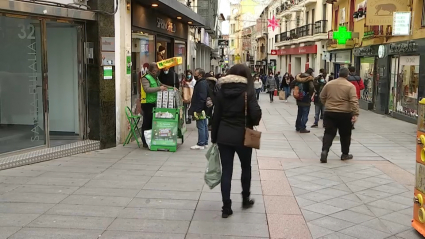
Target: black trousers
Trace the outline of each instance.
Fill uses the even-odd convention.
[[[328,152],[336,135],[338,130],[340,137],[341,148],[342,154],[349,154],[349,150],[351,142],[352,127],[352,123],[351,121],[352,117],[351,113],[327,112],[325,110],[324,116],[324,120],[325,130],[323,140],[323,144],[322,151],[326,151]]]
[[[153,129],[152,128],[153,114],[153,109],[155,106],[155,104],[149,103],[143,103],[145,104],[141,104],[141,106],[143,113],[143,119],[141,131],[142,137],[142,141],[145,146],[147,144],[146,141],[144,133],[144,131]]]
[[[235,152],[237,153],[241,163],[241,167],[242,171],[241,175],[242,193],[243,197],[250,197],[251,175],[251,168],[252,148],[241,146],[233,146],[218,144],[221,160],[222,166],[221,189],[223,203],[227,204],[231,203],[230,195],[231,191],[231,185],[233,170]]]
[[[270,99],[272,102],[274,98],[274,90],[271,90],[269,91]]]

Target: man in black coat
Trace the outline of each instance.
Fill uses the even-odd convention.
[[[171,68],[165,68],[163,69],[162,69],[158,77],[158,78],[162,84],[170,86],[172,86],[175,88],[179,89],[180,86],[179,81],[178,74]]]
[[[209,133],[208,132],[208,121],[206,117],[207,100],[209,93],[209,86],[205,77],[205,71],[199,68],[194,71],[194,78],[196,81],[196,85],[195,85],[191,101],[191,105],[189,111],[189,115],[191,115],[195,118],[198,131],[198,143],[194,146],[190,148],[194,150],[204,149],[208,144]]]

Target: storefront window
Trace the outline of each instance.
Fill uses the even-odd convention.
[[[42,60],[40,22],[29,18],[13,18],[0,16],[0,109],[0,154],[12,151],[45,145],[43,95],[42,88],[43,84],[42,77]]]
[[[372,57],[366,57],[360,59],[360,76],[363,80],[364,81],[365,89],[361,91],[361,99],[370,102],[372,102],[373,98],[373,90],[374,84],[373,80],[374,72],[375,59]]]
[[[419,56],[400,56],[398,72],[397,83],[395,86],[395,100],[394,98],[395,105],[394,107],[396,112],[402,114],[412,117],[417,118],[418,91],[419,79]]]
[[[395,112],[396,110],[395,97],[396,99],[396,91],[397,81],[399,62],[399,58],[397,57],[391,59],[391,71],[390,86],[389,105],[389,113]]]
[[[175,42],[174,51],[174,56],[177,57],[182,57],[182,64],[175,67],[175,72],[178,74],[180,82],[181,80],[181,75],[185,73],[186,63],[186,46],[185,42],[176,40]]]
[[[138,80],[140,75],[145,74],[148,70],[149,64],[155,61],[156,54],[155,43],[155,36],[153,35],[141,32],[133,32],[132,37],[132,55],[132,59],[133,63],[136,67],[134,72],[132,74],[132,79],[134,91],[132,96],[132,100],[133,104],[137,96],[137,92],[141,89],[136,89],[140,86]]]

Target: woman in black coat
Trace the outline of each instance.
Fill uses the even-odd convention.
[[[261,109],[256,99],[253,81],[249,68],[246,65],[238,64],[230,68],[227,75],[219,80],[220,88],[216,95],[211,135],[212,139],[212,143],[217,143],[219,148],[222,166],[221,190],[223,203],[222,212],[222,217],[226,218],[234,213],[231,208],[232,203],[230,195],[234,156],[237,153],[241,162],[242,174],[241,178],[242,186],[242,196],[243,200],[242,204],[243,208],[249,208],[253,206],[254,201],[250,199],[251,173],[251,165],[252,149],[244,146],[245,127],[252,128],[260,122],[262,114]],[[245,94],[247,94],[247,115],[245,115]]]

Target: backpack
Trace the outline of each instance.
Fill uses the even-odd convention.
[[[305,96],[306,95],[303,88],[303,83],[301,82],[296,82],[294,81],[293,96],[295,99],[301,101]]]

